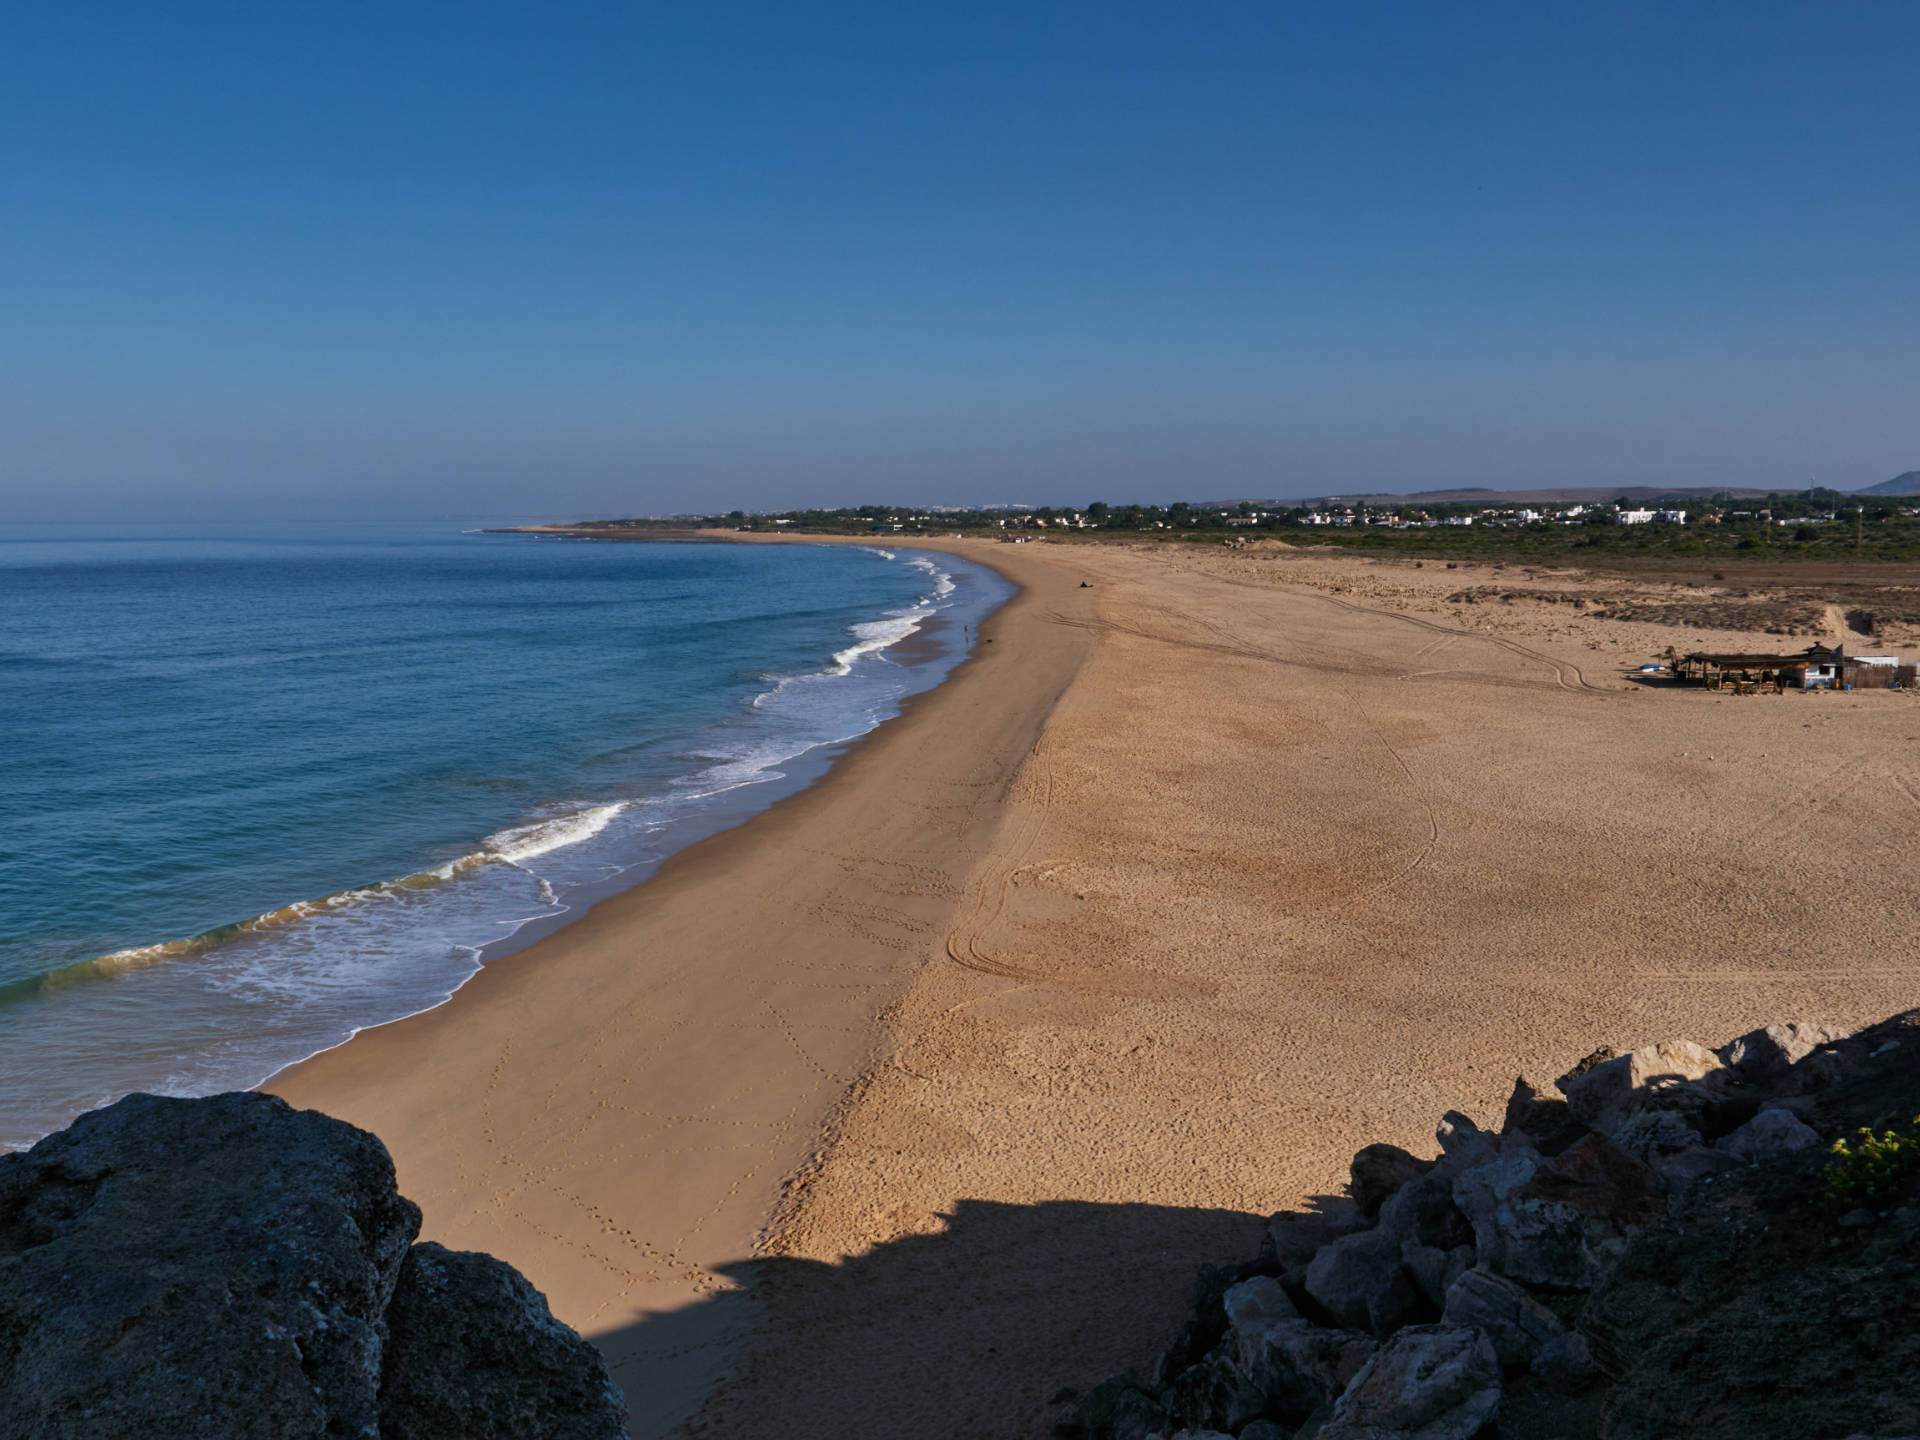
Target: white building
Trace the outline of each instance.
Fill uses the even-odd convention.
[[[1637,510],[1620,510],[1615,513],[1615,523],[1621,525],[1642,524],[1651,522],[1655,516],[1655,511],[1644,509]]]
[[[1683,509],[1676,510],[1665,510],[1658,512],[1658,517],[1662,522],[1684,525],[1687,519],[1687,511]]]

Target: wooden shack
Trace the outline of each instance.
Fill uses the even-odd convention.
[[[1778,689],[1895,689],[1911,687],[1916,683],[1916,667],[1890,655],[1848,656],[1842,648],[1814,644],[1802,652],[1787,655],[1738,652],[1693,652],[1673,662],[1675,680],[1702,684],[1707,688],[1772,686]]]
[[[1775,654],[1744,652],[1691,652],[1673,663],[1675,680],[1702,684],[1709,689],[1771,685],[1777,689],[1798,688],[1825,688],[1841,683],[1845,661],[1842,647],[1831,648],[1816,644],[1799,653]]]

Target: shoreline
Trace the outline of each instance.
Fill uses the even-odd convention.
[[[943,928],[961,885],[988,844],[1013,775],[1089,646],[1083,630],[1031,623],[1041,605],[1059,607],[1070,588],[1054,568],[964,544],[917,542],[991,567],[1017,587],[942,683],[903,702],[901,713],[848,744],[822,776],[737,824],[674,853],[647,880],[598,899],[583,915],[484,966],[443,1005],[377,1027],[282,1071],[258,1088],[374,1130],[393,1152],[404,1189],[427,1212],[423,1237],[507,1257],[547,1294],[556,1314],[598,1342],[633,1402],[636,1435],[659,1433],[691,1413],[724,1366],[729,1323],[662,1348],[660,1319],[727,1288],[719,1267],[746,1258],[790,1175],[804,1165],[830,1113],[886,1042],[882,1013],[903,994],[915,971],[913,938]],[[685,1161],[671,1177],[633,1173],[649,1152]],[[756,881],[772,867],[774,893]]]
[[[472,873],[502,862],[529,871],[542,888],[544,906],[481,894],[469,908],[466,928],[428,936],[414,966],[393,986],[370,986],[357,1004],[341,1004],[314,1024],[272,1014],[261,1026],[263,1040],[196,1081],[201,1092],[271,1088],[281,1075],[380,1026],[398,1023],[446,1005],[481,970],[574,922],[596,903],[645,881],[675,852],[745,820],[818,780],[892,708],[942,681],[968,657],[959,626],[1002,604],[1011,590],[990,567],[960,563],[929,570],[928,588],[905,610],[879,601],[855,622],[816,675],[802,666],[789,675],[766,672],[771,688],[752,698],[752,708],[691,733],[688,743],[702,742],[717,724],[722,734],[745,735],[752,768],[718,782],[675,789],[681,779],[702,780],[697,756],[684,775],[647,790],[631,787],[544,802],[527,798],[519,814],[497,817],[459,842],[435,845],[384,880],[349,884],[186,935],[128,945],[0,984],[0,999],[29,1000],[79,984],[212,957],[216,965],[230,942],[259,948],[284,929],[297,929],[317,914],[354,916],[392,894],[466,883]],[[832,679],[818,695],[842,694],[838,707],[816,698],[813,719],[779,728],[774,749],[752,738],[762,702],[782,695],[789,684],[845,673],[859,664],[851,690]],[[613,849],[599,832],[617,811],[664,816]],[[164,1067],[119,1075],[115,1093],[164,1089],[173,1082]],[[37,1132],[0,1137],[0,1151],[27,1147],[74,1118],[70,1111],[48,1113]],[[906,551],[900,561],[915,573],[940,557]],[[591,822],[578,833],[562,833],[583,814]],[[581,839],[599,846],[597,853],[572,849]],[[515,847],[505,858],[495,841]],[[437,965],[436,943],[447,959]]]
[[[1765,638],[1718,623],[1749,610],[1688,608],[1683,625],[1595,611],[1593,577],[1546,577],[1475,604],[1459,572],[1284,550],[969,542],[936,546],[1002,565],[1023,591],[988,623],[974,659],[849,755],[825,782],[682,856],[680,864],[545,943],[542,966],[501,966],[472,1001],[370,1036],[283,1092],[381,1133],[442,1243],[491,1250],[519,1266],[607,1353],[634,1404],[635,1434],[784,1440],[907,1433],[950,1440],[1050,1434],[1057,1391],[1151,1362],[1180,1322],[1196,1263],[1255,1251],[1268,1214],[1339,1195],[1353,1151],[1381,1139],[1431,1155],[1435,1120],[1451,1105],[1496,1126],[1517,1072],[1545,1083],[1603,1040],[1621,1049],[1684,1034],[1711,1041],[1789,1016],[1850,1026],[1907,1008],[1920,996],[1920,950],[1901,921],[1915,902],[1913,699],[1893,692],[1749,698],[1640,684],[1632,669],[1668,643],[1752,649]]]

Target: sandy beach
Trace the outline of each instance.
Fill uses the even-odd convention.
[[[479,975],[444,1008],[374,1031],[277,1078],[274,1091],[372,1129],[387,1142],[432,1239],[508,1259],[605,1350],[633,1405],[635,1435],[1044,1437],[1053,1393],[1150,1361],[1178,1319],[1197,1263],[1253,1251],[1267,1214],[1340,1190],[1353,1149],[1383,1139],[1427,1154],[1442,1109],[1496,1119],[1518,1072],[1550,1079],[1592,1047],[1688,1035],[1711,1043],[1776,1018],[1862,1023],[1916,1003],[1915,875],[1920,713],[1907,693],[1735,696],[1641,684],[1630,669],[1670,645],[1789,650],[1805,643],[1748,629],[1681,627],[1657,604],[1609,616],[1595,598],[1629,581],[1358,559],[1278,547],[963,543],[949,547],[1000,568],[1024,590],[987,625],[975,659],[853,750],[821,783],[677,857],[655,878]]]

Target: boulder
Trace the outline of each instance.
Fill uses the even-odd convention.
[[[1232,1432],[1266,1412],[1267,1399],[1261,1388],[1236,1364],[1236,1340],[1230,1336],[1199,1362],[1188,1367],[1173,1378],[1169,1390],[1167,1408],[1173,1424],[1193,1428],[1219,1427]]]
[[[1459,1177],[1452,1188],[1455,1201],[1471,1222],[1480,1265],[1523,1283],[1563,1289],[1583,1288],[1591,1283],[1596,1261],[1588,1242],[1633,1232],[1657,1219],[1666,1209],[1661,1183],[1645,1165],[1601,1135],[1589,1135],[1551,1159],[1525,1149],[1508,1153]]]
[[[1737,1038],[1718,1052],[1728,1067],[1738,1072],[1741,1078],[1752,1083],[1774,1083],[1784,1078],[1790,1069],[1822,1046],[1848,1038],[1851,1032],[1843,1028],[1809,1022],[1785,1022],[1770,1025]]]
[[[1612,1137],[1620,1147],[1649,1167],[1660,1180],[1671,1199],[1685,1194],[1701,1178],[1736,1166],[1729,1157],[1705,1146],[1700,1133],[1673,1111],[1649,1110],[1633,1115],[1618,1128]]]
[[[1739,1168],[1739,1161],[1726,1153],[1703,1145],[1695,1145],[1679,1151],[1661,1153],[1654,1158],[1650,1167],[1666,1189],[1670,1204],[1683,1196],[1700,1180],[1712,1175]]]
[[[1592,1133],[1543,1165],[1531,1185],[1534,1193],[1573,1205],[1588,1217],[1623,1232],[1641,1229],[1662,1217],[1666,1208],[1656,1177],[1643,1164],[1602,1135]]]
[[[1752,1120],[1715,1142],[1715,1149],[1735,1159],[1755,1164],[1819,1144],[1819,1134],[1786,1109],[1762,1109]]]
[[[1537,1141],[1560,1135],[1574,1124],[1569,1106],[1564,1099],[1548,1094],[1544,1088],[1523,1075],[1516,1078],[1513,1091],[1506,1105],[1501,1132],[1503,1136],[1523,1135]]]
[[[1170,1427],[1165,1409],[1157,1400],[1140,1389],[1130,1376],[1116,1376],[1094,1387],[1079,1403],[1078,1413],[1081,1426],[1092,1434],[1109,1436],[1116,1440],[1142,1440],[1151,1435],[1163,1434]]]
[[[1555,1087],[1565,1094],[1571,1083],[1581,1078],[1595,1068],[1617,1057],[1621,1053],[1610,1046],[1601,1046],[1576,1063],[1569,1071],[1556,1080]]]
[[[1434,1162],[1421,1160],[1402,1148],[1388,1144],[1371,1144],[1357,1152],[1350,1164],[1349,1192],[1362,1216],[1370,1219],[1377,1214],[1383,1202],[1409,1181],[1419,1177],[1432,1168]]]
[[[626,1440],[626,1404],[596,1348],[552,1317],[544,1297],[513,1268],[486,1254],[451,1251],[431,1243],[415,1245],[407,1254],[387,1314],[389,1334],[379,1400],[380,1440]]]
[[[1549,1388],[1563,1395],[1575,1396],[1590,1390],[1604,1379],[1603,1373],[1593,1359],[1585,1336],[1576,1331],[1565,1331],[1544,1344],[1534,1357],[1530,1367],[1533,1375]]]
[[[1726,1069],[1718,1054],[1690,1040],[1675,1040],[1647,1046],[1569,1074],[1560,1084],[1575,1120],[1593,1130],[1612,1135],[1634,1112],[1645,1108],[1696,1110],[1709,1105],[1716,1096],[1714,1089],[1699,1082],[1725,1075]]]
[[[1556,1314],[1516,1284],[1487,1270],[1475,1269],[1464,1273],[1447,1292],[1443,1319],[1446,1324],[1480,1329],[1487,1334],[1504,1369],[1510,1373],[1527,1370],[1543,1347],[1564,1333],[1565,1327]]]
[[[1326,1209],[1312,1212],[1281,1212],[1270,1218],[1267,1228],[1267,1244],[1283,1272],[1306,1267],[1322,1247],[1348,1234],[1367,1228],[1369,1222],[1350,1201],[1329,1202]]]
[[[1588,1267],[1583,1251],[1584,1218],[1569,1205],[1544,1201],[1524,1190],[1547,1162],[1538,1153],[1525,1151],[1501,1157],[1466,1173],[1454,1182],[1453,1197],[1472,1225],[1479,1264],[1535,1284],[1577,1288],[1588,1282]]]
[[[1244,1281],[1228,1289],[1222,1299],[1228,1323],[1236,1335],[1252,1335],[1280,1321],[1299,1318],[1298,1311],[1278,1281],[1270,1277],[1260,1276]]]
[[[1459,1277],[1474,1266],[1477,1257],[1474,1246],[1470,1243],[1446,1250],[1414,1243],[1402,1245],[1402,1260],[1424,1296],[1437,1311],[1444,1306],[1447,1292]]]
[[[1339,1325],[1353,1329],[1368,1329],[1383,1336],[1418,1317],[1424,1300],[1402,1261],[1400,1244],[1389,1234],[1376,1230],[1354,1233],[1322,1248],[1308,1267],[1304,1289]]]
[[[346,1124],[263,1094],[235,1093],[195,1101],[136,1094],[85,1116],[25,1152],[0,1156],[0,1434],[48,1440],[198,1440],[216,1432],[225,1440],[293,1440],[376,1436],[387,1305],[420,1222],[419,1210],[397,1194],[391,1157],[377,1138]]]
[[[1659,1155],[1685,1150],[1702,1144],[1702,1136],[1679,1115],[1671,1111],[1651,1110],[1634,1115],[1621,1124],[1610,1137],[1623,1149],[1644,1163],[1653,1165]]]
[[[1403,1246],[1416,1244],[1446,1251],[1473,1242],[1473,1229],[1466,1216],[1455,1203],[1452,1183],[1438,1174],[1428,1174],[1408,1183],[1382,1206],[1377,1229]]]
[[[1263,1414],[1297,1426],[1336,1398],[1379,1348],[1372,1338],[1352,1331],[1332,1330],[1301,1320],[1278,1322],[1255,1337],[1241,1340],[1236,1355],[1237,1366],[1264,1398]]]
[[[1500,1363],[1489,1338],[1479,1330],[1447,1325],[1423,1325],[1404,1328],[1383,1346],[1336,1402],[1331,1422],[1318,1432],[1318,1440],[1471,1440],[1496,1416],[1502,1397]]]

